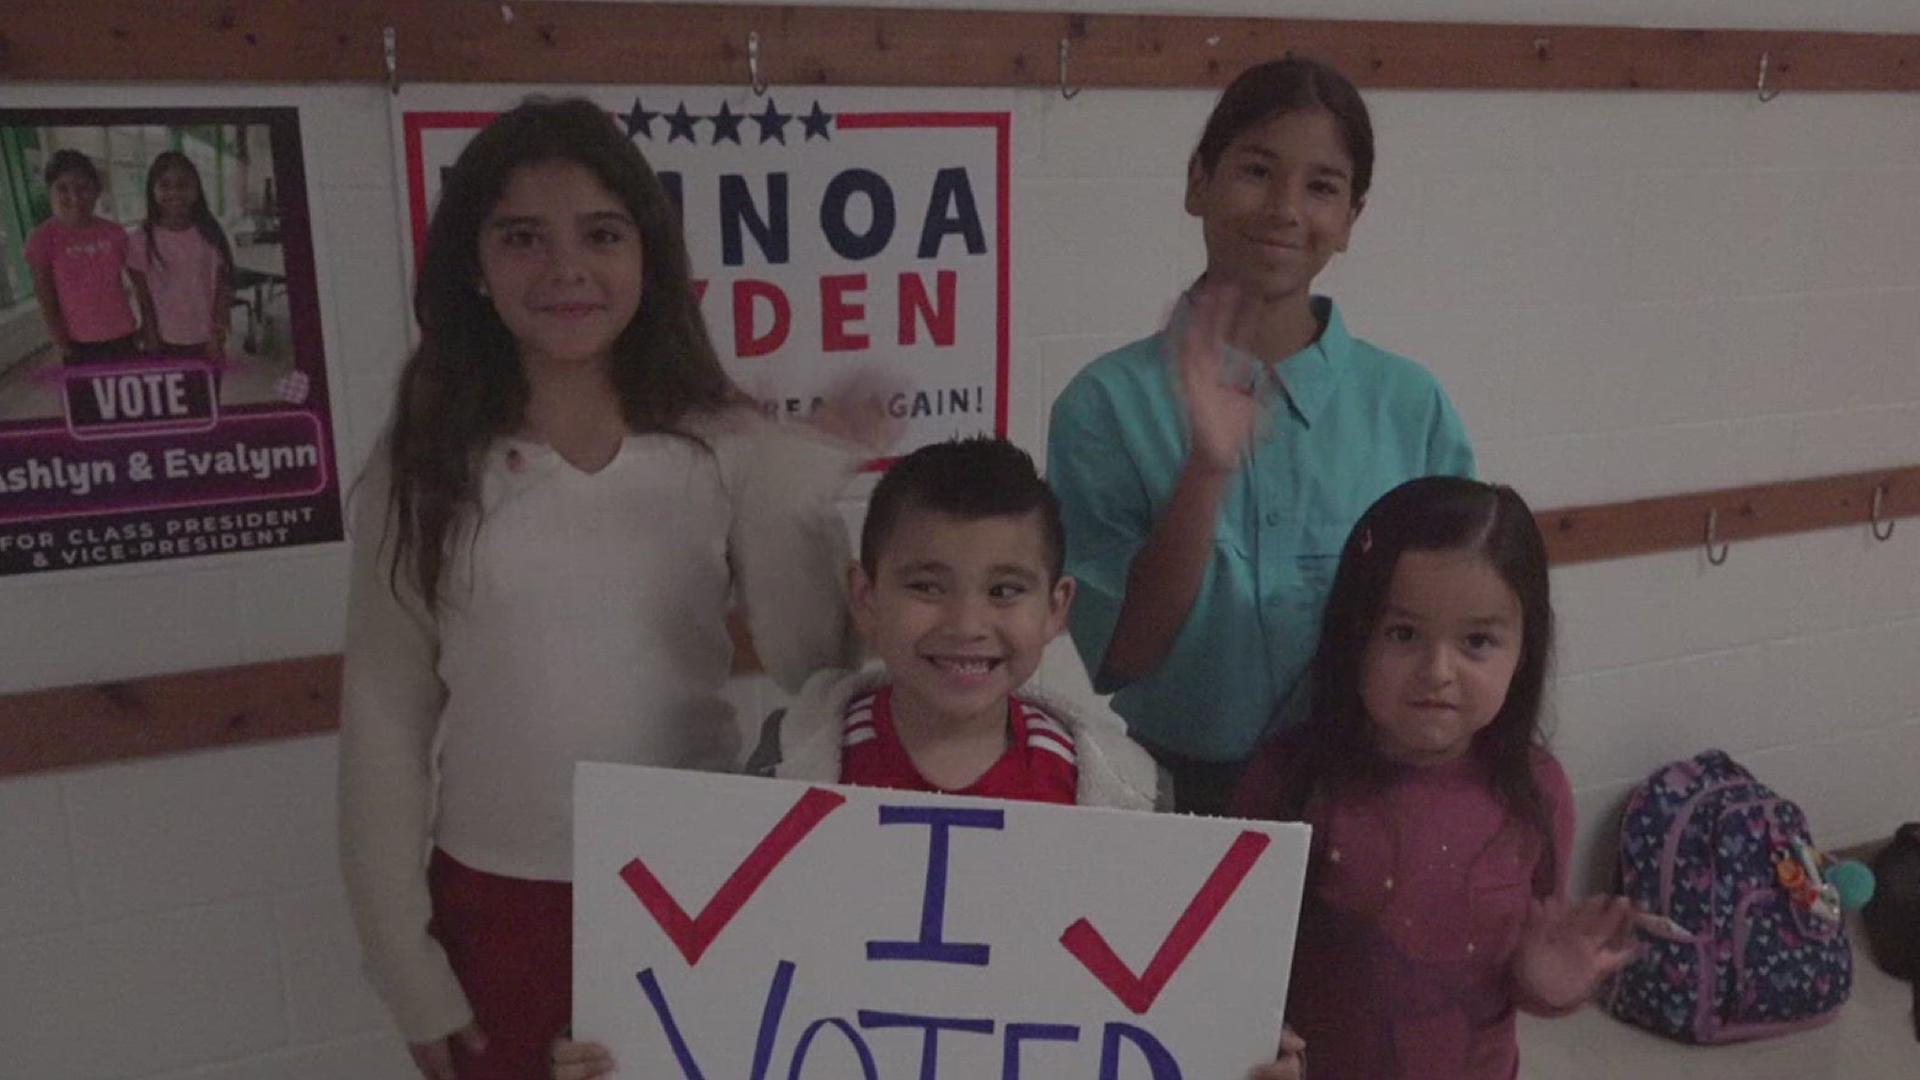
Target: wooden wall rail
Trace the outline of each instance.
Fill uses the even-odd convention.
[[[330,731],[338,725],[340,657],[315,657],[0,696],[0,777],[178,751]],[[1901,468],[1590,506],[1539,511],[1536,516],[1556,565],[1706,546],[1706,514],[1715,512],[1717,540],[1731,545],[1726,557],[1739,558],[1739,543],[1761,537],[1836,527],[1869,528],[1877,490],[1882,534],[1899,518],[1920,516],[1920,464]],[[737,670],[757,668],[749,642],[736,624]],[[1895,536],[1905,543],[1920,542],[1920,536]]]
[[[1557,565],[1633,556],[1691,547],[1706,548],[1708,515],[1714,513],[1716,546],[1760,537],[1847,526],[1870,528],[1878,491],[1880,530],[1884,535],[1893,519],[1920,514],[1920,464],[1904,467],[1537,512],[1536,519],[1546,540],[1551,561]]]
[[[1060,41],[1069,42],[1068,80],[1078,87],[1214,87],[1248,64],[1291,50],[1326,58],[1369,88],[1753,90],[1767,55],[1770,87],[1783,91],[1920,91],[1920,34],[1375,21],[1212,16],[1089,14],[868,7],[468,0],[328,0],[322,4],[264,0],[9,0],[0,33],[0,81],[108,80],[112,81],[385,82],[383,30],[395,31],[397,77],[404,82],[476,82],[746,85],[748,35],[759,38],[760,71],[773,86],[800,84],[1051,88],[1060,84]]]

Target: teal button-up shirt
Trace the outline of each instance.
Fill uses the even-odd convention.
[[[1144,741],[1195,759],[1226,762],[1246,759],[1277,713],[1289,720],[1304,701],[1304,678],[1341,548],[1353,524],[1371,503],[1404,480],[1431,474],[1473,475],[1474,460],[1464,427],[1436,379],[1418,364],[1349,336],[1331,300],[1313,299],[1325,329],[1314,344],[1268,368],[1245,354],[1232,354],[1229,366],[1261,389],[1267,415],[1245,462],[1227,491],[1204,580],[1170,652],[1153,674],[1122,685],[1099,672],[1126,590],[1129,567],[1168,503],[1188,458],[1189,440],[1172,354],[1173,328],[1094,360],[1069,383],[1052,407],[1047,475],[1063,506],[1068,570],[1080,583],[1069,623],[1073,640],[1100,693],[1114,693],[1113,706]]]

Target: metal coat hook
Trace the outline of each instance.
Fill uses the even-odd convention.
[[[1062,99],[1071,100],[1080,93],[1080,87],[1070,87],[1068,79],[1071,47],[1071,39],[1063,36],[1058,43],[1058,83]]]
[[[1771,62],[1770,51],[1763,51],[1759,64],[1757,88],[1758,100],[1762,103],[1770,102],[1779,96],[1780,91],[1776,89],[1770,91],[1767,86],[1768,76]]]
[[[395,28],[387,25],[382,31],[384,62],[390,92],[394,95],[399,94],[400,86],[397,74],[397,40]]]
[[[1717,534],[1717,509],[1710,508],[1707,515],[1705,531],[1706,556],[1710,564],[1714,566],[1724,565],[1729,556],[1730,547],[1728,543],[1719,541]],[[1719,550],[1717,556],[1715,552],[1715,543],[1719,543]]]
[[[765,96],[769,86],[761,73],[759,65],[759,56],[760,38],[756,30],[748,34],[747,52],[750,82],[750,87],[755,96]]]
[[[1870,532],[1876,541],[1885,542],[1892,537],[1896,523],[1892,518],[1884,519],[1885,528],[1883,533],[1881,526],[1883,522],[1882,514],[1887,485],[1883,482],[1874,489],[1870,514]]]

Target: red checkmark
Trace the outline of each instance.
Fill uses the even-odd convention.
[[[1243,830],[1189,903],[1141,976],[1137,976],[1114,952],[1102,934],[1084,917],[1073,923],[1062,935],[1061,944],[1135,1014],[1145,1014],[1236,891],[1271,841],[1265,834]]]
[[[706,950],[772,872],[823,819],[847,801],[844,796],[820,788],[809,789],[730,875],[696,917],[690,918],[641,859],[636,857],[621,869],[620,876],[691,965],[697,964]]]

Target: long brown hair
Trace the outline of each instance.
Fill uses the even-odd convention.
[[[583,99],[552,101],[535,98],[499,116],[473,138],[446,175],[428,230],[413,303],[422,339],[403,370],[387,450],[392,471],[393,583],[407,573],[430,611],[436,609],[448,553],[463,525],[478,526],[478,464],[488,442],[522,427],[530,393],[514,340],[489,299],[479,293],[478,235],[516,168],[556,160],[576,162],[589,170],[625,207],[638,225],[646,267],[638,311],[612,347],[612,381],[631,432],[678,432],[689,413],[717,411],[746,400],[720,366],[700,313],[678,211],[646,159],[602,109]]]

